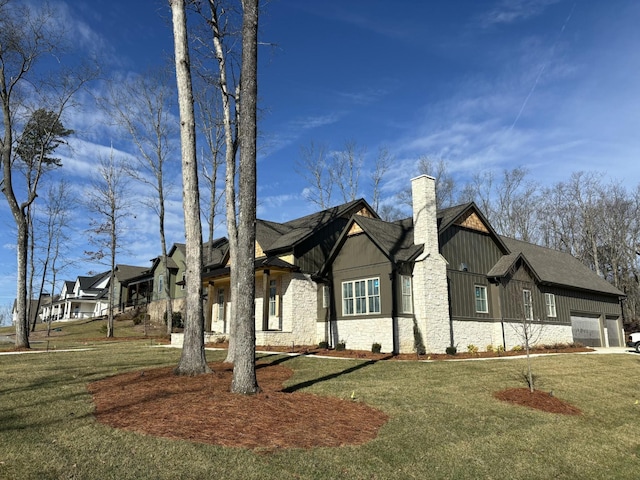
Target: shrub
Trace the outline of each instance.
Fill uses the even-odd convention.
[[[495,350],[493,345],[491,344],[490,344],[486,346],[486,352],[494,352]]]
[[[343,340],[342,340],[338,342],[335,349],[337,350],[335,351],[344,351],[346,348],[346,342]]]
[[[512,351],[517,352],[519,352],[523,350],[523,347],[520,345],[515,345],[512,349]]]
[[[172,329],[177,328],[179,329],[184,328],[184,323],[182,317],[182,313],[180,312],[172,312]],[[167,312],[165,311],[163,316],[165,325],[167,324]]]
[[[372,353],[380,353],[381,351],[381,347],[382,347],[380,343],[375,342],[375,343],[372,344],[372,348],[371,349]]]
[[[329,345],[327,341],[321,341],[320,343],[319,341],[318,348],[321,349],[325,349],[325,350],[329,348]]]
[[[107,324],[102,324],[100,327],[100,333],[104,335],[106,335],[108,330],[108,328]]]
[[[448,348],[447,346],[445,351],[447,355],[456,355],[457,353],[457,347],[453,346],[449,346]]]
[[[499,354],[503,353],[505,350],[504,346],[502,345],[500,345],[496,347],[496,352]]]
[[[472,344],[467,345],[467,349],[468,353],[475,355],[477,354],[479,350],[478,347]]]
[[[142,314],[134,317],[133,316],[132,322],[133,320],[133,325],[139,325],[143,323],[144,319],[144,314]]]

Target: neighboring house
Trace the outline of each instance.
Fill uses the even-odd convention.
[[[331,346],[343,341],[348,348],[370,350],[373,343],[381,343],[383,351],[404,353],[419,350],[442,352],[451,345],[464,350],[471,344],[483,350],[489,345],[508,349],[524,343],[522,329],[526,319],[533,329],[533,341],[544,344],[578,342],[588,345],[623,345],[620,300],[624,295],[568,254],[499,236],[475,204],[471,203],[436,211],[435,180],[424,175],[412,180],[413,216],[398,222],[383,222],[363,199],[284,223],[257,220],[256,229],[256,344],[261,345],[313,345],[326,340]],[[230,266],[227,255],[220,252],[219,260],[205,267],[203,279],[207,294],[206,330],[216,334],[228,334],[228,298]]]
[[[33,324],[34,319],[38,314],[38,318],[42,321],[42,316],[37,313],[39,303],[37,299],[32,299],[27,302],[29,326]],[[17,301],[15,298],[12,307],[12,322],[14,326],[17,321],[18,316],[17,305]],[[41,303],[47,300],[51,296],[47,295],[42,295],[40,304]]]
[[[119,264],[116,267],[114,274],[115,279],[114,284],[114,305],[118,311],[123,311],[131,307],[145,306],[151,302],[153,291],[153,274],[149,267],[143,267]]]
[[[61,320],[66,320],[95,317],[93,316],[99,316],[101,311],[106,310],[108,304],[107,299],[110,272],[104,272],[93,276],[78,276],[75,282],[65,281],[62,290],[59,301],[62,303],[62,315]]]

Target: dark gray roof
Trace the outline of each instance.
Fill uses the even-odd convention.
[[[468,202],[470,203],[466,203],[437,210],[437,214],[438,230],[440,234],[445,230],[463,213],[470,207],[476,205],[472,202]]]
[[[374,215],[376,214],[364,199],[358,199],[283,223],[272,222],[263,220],[257,220],[256,227],[256,239],[265,252],[277,252],[291,249],[300,242],[306,239],[338,218],[348,219],[362,208],[366,208]]]
[[[521,253],[528,262],[542,283],[569,287],[601,293],[623,296],[625,294],[599,276],[573,256],[567,253],[502,236],[502,240],[511,252],[510,259],[514,255]],[[491,271],[500,275],[503,265],[496,264]]]
[[[150,273],[149,268],[145,267],[134,266],[128,265],[118,264],[116,267],[115,275],[117,279],[120,283],[125,283],[134,278]]]
[[[408,261],[414,258],[423,251],[423,245],[414,245],[413,226],[412,219],[407,219],[392,223],[377,219],[360,216],[354,216],[354,221],[359,224],[366,233],[391,260],[396,261]]]

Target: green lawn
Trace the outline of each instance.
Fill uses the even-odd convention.
[[[583,416],[559,416],[501,403],[492,397],[493,391],[521,385],[519,377],[525,365],[525,359],[426,363],[388,361],[373,363],[342,359],[290,358],[282,363],[296,372],[287,384],[313,393],[348,398],[354,390],[359,400],[385,411],[391,417],[376,440],[361,446],[304,450],[286,450],[270,454],[159,438],[115,430],[96,423],[92,415],[93,407],[85,386],[88,382],[125,371],[177,364],[180,350],[152,345],[147,340],[116,343],[91,343],[88,351],[0,355],[0,479],[180,479],[353,478],[364,479],[493,478],[500,479],[601,478],[635,478],[639,469],[640,390],[634,381],[640,362],[640,356],[567,354],[533,359],[534,370],[540,377],[541,387],[583,410]],[[207,352],[211,361],[223,360],[224,352]],[[225,418],[211,420],[212,429]]]

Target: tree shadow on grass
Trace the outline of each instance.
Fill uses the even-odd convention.
[[[378,360],[368,360],[343,370],[314,379],[308,380],[282,389],[281,391],[285,393],[292,393],[319,383],[340,377],[370,366],[378,362]]]

